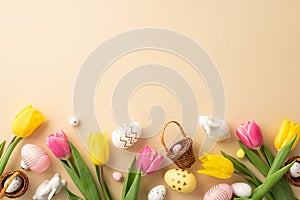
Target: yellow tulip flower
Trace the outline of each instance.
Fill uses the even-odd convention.
[[[297,136],[295,141],[291,149],[292,150],[294,149],[297,144],[299,140],[300,134],[300,124],[295,125],[295,124],[293,121],[289,122],[288,119],[285,119],[282,123],[278,132],[275,138],[274,143],[275,148],[279,151],[280,150],[290,141],[295,137],[293,136]]]
[[[91,160],[93,164],[100,166],[108,162],[110,155],[110,150],[109,146],[108,139],[106,132],[103,133],[105,134],[95,133],[90,133],[88,139],[88,147],[90,155],[90,160]]]
[[[16,116],[11,126],[12,130],[13,133],[18,136],[23,138],[28,136],[31,135],[34,130],[43,123],[46,117],[40,113],[41,112],[37,110],[32,107],[32,105],[28,105],[19,112]]]
[[[198,170],[197,173],[202,174],[204,174],[218,178],[225,179],[230,178],[232,175],[234,171],[234,167],[232,162],[228,159],[222,156],[209,154],[207,154],[204,156],[199,158],[199,159],[202,163],[202,166],[206,169],[204,170]]]

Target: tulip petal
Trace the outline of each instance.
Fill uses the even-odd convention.
[[[260,147],[262,145],[263,141],[263,139],[260,127],[253,121],[253,123],[252,123],[248,126],[248,130],[250,141],[253,147],[256,148]]]
[[[28,105],[19,112],[16,116],[11,126],[12,132],[16,135],[20,137],[27,137],[32,134],[33,131],[39,126],[43,123],[46,117],[42,115],[39,111],[33,108],[32,105]]]
[[[248,134],[244,127],[241,127],[236,129],[236,133],[238,137],[244,145],[251,149],[253,148],[253,146],[249,139]]]
[[[203,163],[203,167],[207,169],[213,169],[217,170],[231,172],[231,174],[234,170],[234,168],[232,162],[228,159],[222,156],[214,155],[210,155],[212,154],[208,155],[208,162]]]
[[[65,159],[69,156],[71,151],[68,141],[67,137],[63,131],[60,131],[53,134],[51,134],[46,138],[46,142],[48,147],[53,153],[57,158],[61,159]]]
[[[208,156],[207,152],[204,156],[197,158],[203,163],[208,161],[207,154]]]
[[[288,142],[289,144],[289,140],[290,142],[295,135],[296,137],[296,131],[295,133],[294,127],[292,128],[290,128],[286,137],[281,144],[281,148],[279,149],[282,149]]]
[[[222,179],[227,179],[231,177],[232,176],[232,172],[231,174],[227,173],[224,173],[219,171],[203,170],[198,170],[197,173],[201,174],[205,174],[211,176]]]
[[[151,148],[149,146],[145,146],[141,151],[136,162],[136,167],[138,170],[139,166],[142,172],[146,172],[151,162]]]
[[[145,174],[154,173],[152,172],[156,171],[159,166],[162,162],[163,160],[163,156],[160,154],[154,149],[148,146],[145,146],[140,152],[140,153],[136,162],[136,166],[137,170],[139,167],[141,171]]]
[[[222,156],[209,154],[207,154],[203,157],[199,158],[199,160],[203,161],[202,166],[206,169],[204,170],[198,170],[197,172],[201,174],[205,174],[219,178],[224,178],[222,179],[230,178],[232,175],[234,171],[234,167],[232,162],[228,159]]]
[[[299,141],[300,137],[300,125],[297,125],[295,128],[295,132],[297,136],[296,140],[295,140],[291,149],[292,150],[295,148]]]
[[[282,144],[287,136],[289,131],[289,123],[287,117],[281,124],[281,125],[278,132],[275,137],[274,144],[275,148],[278,150],[280,150],[282,148]]]
[[[146,172],[147,176],[148,175],[156,171],[160,165],[163,161],[163,156],[159,154],[160,155],[157,155],[148,168]]]
[[[261,132],[260,127],[256,124],[254,120],[251,120],[246,123],[248,124],[241,124],[239,128],[236,129],[236,133],[238,137],[244,145],[251,149],[255,149],[260,147],[262,145],[263,141],[262,133]]]
[[[110,156],[110,152],[107,134],[106,133],[102,134],[98,133],[91,133],[89,134],[88,143],[88,147],[90,155],[90,158],[93,164],[98,165],[102,165],[108,162]]]

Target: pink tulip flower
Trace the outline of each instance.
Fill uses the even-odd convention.
[[[65,134],[62,130],[55,133],[51,134],[47,137],[46,142],[48,147],[58,159],[68,159],[70,155],[71,151],[66,134]]]
[[[263,143],[263,137],[260,128],[255,122],[254,120],[250,120],[252,121],[248,121],[247,124],[241,124],[240,127],[236,129],[236,133],[238,137],[244,145],[251,149],[259,149]]]
[[[148,146],[145,146],[141,151],[138,157],[136,164],[136,168],[140,168],[142,172],[143,173],[148,175],[156,171],[160,165],[163,161],[163,156],[154,149]]]

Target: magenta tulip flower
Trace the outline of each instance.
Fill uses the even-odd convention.
[[[48,147],[58,159],[64,159],[64,160],[69,158],[71,151],[66,134],[65,134],[62,130],[55,133],[51,134],[47,137],[46,142]]]
[[[156,171],[160,165],[163,161],[163,156],[154,149],[148,146],[145,146],[141,151],[138,157],[136,164],[136,168],[140,168],[142,172],[143,173],[148,175]]]
[[[238,137],[244,145],[251,149],[259,149],[263,143],[263,137],[260,128],[255,122],[256,121],[253,120],[249,121],[245,124],[241,124],[239,128],[236,129],[236,133]]]

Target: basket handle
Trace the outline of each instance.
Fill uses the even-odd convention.
[[[8,179],[6,184],[2,189],[0,193],[0,198],[3,198],[5,195],[5,193],[7,189],[16,176],[17,176],[21,173],[17,172],[14,172]]]
[[[179,128],[181,132],[181,135],[185,138],[186,138],[186,134],[183,129],[179,122],[175,121],[167,121],[169,122],[165,123],[163,127],[161,132],[160,139],[162,144],[165,149],[166,152],[169,152],[168,148],[167,148],[165,143],[164,138],[165,131],[167,127],[170,123],[175,123]]]

